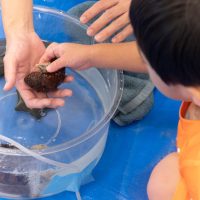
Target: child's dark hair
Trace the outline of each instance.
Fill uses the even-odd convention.
[[[152,67],[165,83],[169,84],[181,84],[185,86],[200,86],[200,0],[132,0],[130,11],[130,17],[138,44],[140,48]]]

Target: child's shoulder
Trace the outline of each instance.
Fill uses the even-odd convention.
[[[196,105],[193,103],[187,103],[187,107],[186,105],[185,109],[183,113],[185,115],[181,117],[184,117],[185,119],[192,120],[200,120],[200,107]]]
[[[181,149],[182,149],[182,147],[188,146],[186,143],[191,145],[195,143],[192,142],[190,141],[196,141],[196,139],[199,138],[198,141],[198,145],[199,147],[200,136],[199,134],[200,130],[200,107],[199,107],[192,103],[184,102],[181,107],[180,110],[180,116],[178,128],[177,139],[177,147]]]

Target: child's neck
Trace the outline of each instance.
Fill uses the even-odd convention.
[[[185,115],[185,118],[191,120],[200,120],[200,107],[196,105],[193,103],[191,103],[188,108]]]

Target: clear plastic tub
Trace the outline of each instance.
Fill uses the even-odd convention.
[[[23,112],[15,112],[15,108],[17,97],[15,89],[5,93],[2,89],[5,82],[4,78],[0,78],[0,142],[13,144],[19,149],[12,149],[0,147],[0,197],[12,198],[17,199],[42,197],[52,195],[66,190],[78,192],[80,185],[89,181],[90,175],[93,169],[99,160],[103,152],[107,137],[110,120],[116,110],[121,97],[123,81],[121,72],[116,70],[106,70],[93,68],[85,71],[78,72],[68,69],[66,73],[74,75],[75,81],[69,84],[63,84],[61,87],[69,88],[73,90],[73,96],[66,99],[66,103],[64,107],[54,110],[50,110],[45,117],[39,120],[34,119],[30,114]],[[60,42],[72,42],[89,44],[93,44],[93,39],[86,35],[86,26],[80,25],[79,21],[61,12],[42,7],[34,7],[34,20],[36,31],[42,39],[49,42],[53,41]],[[0,42],[0,54],[5,50],[5,42]],[[44,147],[44,149],[38,150],[32,150],[38,145]],[[4,35],[1,31],[0,38],[4,40]]]

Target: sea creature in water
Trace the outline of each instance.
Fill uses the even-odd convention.
[[[46,149],[49,147],[47,145],[43,144],[38,144],[31,146],[31,148],[29,149],[34,150],[41,150]],[[7,143],[0,143],[0,147],[8,149],[14,149],[12,150],[17,149],[19,149],[17,147],[11,144]]]
[[[49,109],[50,108],[38,109],[31,109],[27,107],[24,101],[20,95],[18,91],[17,90],[18,101],[15,108],[16,111],[22,111],[30,113],[32,116],[38,120],[45,116],[46,116],[47,112]]]
[[[36,67],[35,71],[32,72],[26,76],[24,80],[27,85],[33,89],[38,92],[44,92],[46,93],[51,91],[55,91],[60,84],[64,81],[65,77],[65,68],[63,68],[55,72],[49,73],[48,71],[47,73],[46,67],[51,63],[43,63],[45,64],[40,64],[36,65]]]

